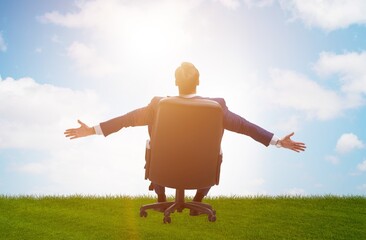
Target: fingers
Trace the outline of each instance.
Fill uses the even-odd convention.
[[[73,128],[65,130],[64,134],[66,135],[64,136],[71,139],[69,140],[74,139],[80,137],[78,133],[80,128],[82,128],[85,124],[79,120],[77,122],[82,126],[78,128]]]
[[[296,142],[291,139],[291,138],[294,134],[294,131],[283,138],[281,142],[283,147],[294,151],[297,152],[305,151],[306,147],[306,145],[304,143],[300,142]]]
[[[293,135],[294,137],[294,132],[292,132],[283,138],[283,139],[285,143],[283,144],[285,148],[288,148],[296,152],[298,152],[305,151],[306,147],[306,145],[304,143],[300,142],[294,142],[291,138]]]
[[[86,126],[86,124],[79,120],[78,119],[78,123],[82,126]]]
[[[78,138],[79,137],[77,131],[77,129],[68,129],[64,132],[65,136],[66,137],[72,139]]]
[[[73,128],[65,130],[64,134],[65,136],[66,137],[71,139],[69,140],[73,139],[77,139],[76,138],[82,137],[80,132],[80,129],[87,127],[87,125],[80,120],[77,120],[77,121],[81,126],[78,128]]]
[[[291,138],[294,134],[294,132],[291,133],[284,137],[287,138]]]
[[[299,147],[294,147],[290,149],[296,152],[300,152],[305,151],[305,148]]]
[[[293,144],[290,149],[297,152],[305,151],[306,147],[306,145],[304,143],[297,142],[293,143]]]

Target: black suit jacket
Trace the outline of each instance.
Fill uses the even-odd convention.
[[[125,127],[138,126],[148,126],[149,130],[149,134],[151,135],[152,126],[153,126],[158,103],[163,97],[154,97],[149,104],[145,107],[137,109],[126,114],[112,119],[105,122],[100,123],[101,128],[105,137],[112,133],[116,132]],[[268,146],[274,134],[250,122],[229,110],[223,98],[205,98],[197,96],[193,99],[206,99],[215,101],[221,105],[224,115],[223,121],[224,129],[246,135],[261,143],[266,146]]]

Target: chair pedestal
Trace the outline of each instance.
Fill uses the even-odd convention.
[[[193,202],[184,202],[184,189],[176,189],[176,196],[174,202],[161,202],[145,205],[140,208],[140,217],[147,217],[147,213],[146,210],[151,209],[165,213],[164,214],[163,223],[170,223],[171,219],[170,214],[176,211],[181,212],[185,209],[190,209],[190,212],[193,216],[201,214],[208,214],[208,221],[212,222],[216,221],[216,214],[215,210],[213,210],[211,205],[205,203],[197,202],[191,201]]]

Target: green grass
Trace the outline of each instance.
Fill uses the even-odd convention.
[[[139,209],[141,205],[150,203],[155,201],[155,199],[144,197],[94,197],[82,196],[60,197],[31,197],[26,196],[14,197],[0,196],[0,239],[75,239],[79,240],[106,239],[246,239],[348,239],[366,239],[366,197],[359,197],[355,196],[345,197],[326,196],[316,197],[236,197],[230,198],[224,197],[207,199],[206,202],[212,204],[217,212],[217,221],[213,223],[208,221],[206,216],[190,217],[187,209],[180,213],[172,213],[172,224],[163,224],[163,216],[161,212],[148,211],[148,218],[139,217]]]

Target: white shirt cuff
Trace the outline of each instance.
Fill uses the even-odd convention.
[[[275,146],[280,147],[277,143],[280,139],[276,136],[274,134],[270,142],[270,145],[277,145]]]
[[[96,135],[104,135],[102,130],[100,126],[101,125],[98,125],[94,126],[94,128]]]

